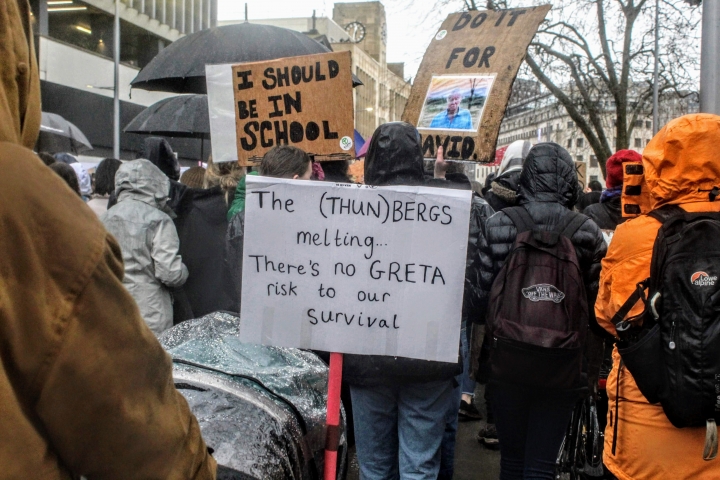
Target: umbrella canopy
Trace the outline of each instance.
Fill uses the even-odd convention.
[[[76,154],[85,151],[94,149],[81,130],[73,124],[59,115],[46,112],[42,112],[40,132],[36,146],[37,152],[47,152],[51,153],[64,152],[71,152]]]
[[[147,134],[174,137],[210,138],[210,130],[207,95],[181,95],[164,99],[148,107],[137,115],[123,130],[127,133]]]
[[[281,58],[330,52],[328,48],[302,33],[279,27],[246,23],[242,23],[206,29],[181,38],[164,49],[145,66],[131,83],[132,87],[153,91],[203,94],[207,93],[205,78],[205,65],[255,62]],[[353,85],[363,85],[353,74]]]

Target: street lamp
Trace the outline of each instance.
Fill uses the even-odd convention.
[[[656,0],[655,17],[655,41],[654,62],[653,108],[653,136],[659,131],[659,35],[659,30],[660,26],[659,21],[659,0]]]
[[[115,0],[114,29],[114,39],[113,43],[114,57],[114,92],[113,115],[113,155],[115,159],[120,159],[120,113],[119,90],[119,74],[120,52],[120,22],[119,15],[120,5],[120,0]]]

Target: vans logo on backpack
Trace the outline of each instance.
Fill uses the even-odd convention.
[[[555,303],[560,303],[565,298],[565,294],[552,284],[539,284],[522,289],[523,296],[533,302],[546,301],[551,301]]]
[[[717,276],[711,276],[707,273],[703,271],[699,271],[694,273],[691,277],[691,283],[696,286],[714,286],[718,278]]]

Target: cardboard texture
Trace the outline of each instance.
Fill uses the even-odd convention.
[[[443,145],[446,159],[479,162],[492,162],[499,129],[511,91],[511,87],[531,41],[551,6],[542,6],[495,11],[464,12],[449,15],[431,42],[424,56],[413,86],[409,100],[403,114],[403,120],[417,126],[422,136],[423,151],[425,158],[435,158],[437,145]]]
[[[458,358],[470,209],[472,191],[404,186],[377,187],[247,176],[243,258],[240,341],[344,353],[399,356],[436,361],[456,362]]]
[[[581,162],[575,161],[575,168],[578,179],[578,181],[582,187],[583,191],[587,186],[587,165],[585,162]]]
[[[353,105],[350,51],[285,58],[276,60],[234,65],[232,70],[238,162],[244,166],[257,165],[264,154],[277,144],[288,144],[297,147],[312,155],[319,161],[349,159],[353,158],[354,109]]]

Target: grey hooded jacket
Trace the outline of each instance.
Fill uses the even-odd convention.
[[[116,173],[115,186],[118,203],[100,217],[107,230],[116,238],[122,250],[125,272],[123,283],[138,304],[142,316],[152,331],[157,335],[173,325],[172,299],[168,287],[182,287],[188,276],[188,271],[179,254],[179,238],[172,220],[165,211],[170,187],[168,178],[148,160],[140,159],[123,163]]]

